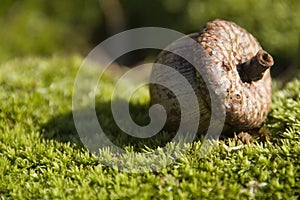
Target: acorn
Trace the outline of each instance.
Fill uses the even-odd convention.
[[[224,107],[225,117],[223,132],[242,131],[246,131],[260,127],[266,118],[270,108],[271,100],[271,88],[272,82],[270,74],[270,68],[274,63],[272,56],[264,50],[254,36],[233,22],[216,19],[206,24],[201,32],[190,34],[187,36],[195,41],[194,45],[186,45],[186,49],[183,45],[175,45],[183,42],[185,37],[179,39],[172,44],[170,50],[164,50],[159,54],[153,67],[151,76],[155,79],[171,79],[165,74],[161,74],[161,70],[156,67],[157,64],[162,64],[170,67],[174,69],[184,76],[193,89],[197,97],[200,112],[199,129],[199,133],[204,133],[208,128],[211,121],[212,111],[211,107],[212,97],[209,89],[213,87],[213,93],[217,95],[217,88],[212,86],[215,82],[222,86],[225,95],[219,103]],[[151,105],[160,104],[166,109],[167,117],[165,128],[170,131],[174,131],[178,129],[181,118],[181,108],[176,96],[171,90],[159,84],[151,83],[150,90]],[[174,51],[178,51],[185,52],[190,58],[194,60],[193,64],[184,58],[174,53]],[[183,87],[181,81],[175,82],[177,88]],[[200,49],[202,53],[195,53]]]

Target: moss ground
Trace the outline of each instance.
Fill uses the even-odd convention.
[[[127,199],[227,199],[300,199],[300,189],[300,76],[281,87],[274,87],[272,108],[265,125],[265,132],[251,143],[239,149],[229,148],[242,145],[240,141],[230,139],[220,140],[206,157],[202,158],[198,155],[202,140],[197,140],[190,144],[184,144],[187,150],[170,165],[147,173],[130,173],[120,170],[117,166],[118,158],[106,149],[105,156],[113,161],[110,168],[100,161],[96,155],[89,153],[87,149],[82,147],[75,130],[72,115],[72,91],[74,80],[82,60],[79,56],[67,57],[39,58],[30,57],[8,61],[0,67],[0,197],[4,199]],[[108,98],[100,95],[96,103],[103,106],[98,109],[99,118],[106,131],[110,132],[116,143],[127,141],[125,149],[129,152],[135,149],[145,152],[151,152],[160,148],[154,145],[159,141],[165,141],[169,138],[167,133],[163,133],[151,140],[144,142],[134,141],[124,135],[116,138],[118,134],[123,135],[112,121]],[[141,91],[131,102],[133,114],[133,118],[143,124],[147,120],[147,109],[148,96],[146,92]],[[108,95],[112,89],[112,78],[106,76],[103,80],[103,87]],[[147,162],[147,157],[140,156],[140,162]],[[173,144],[168,144],[169,148],[179,148]],[[155,162],[164,162],[163,158]]]

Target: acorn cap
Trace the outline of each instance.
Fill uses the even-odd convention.
[[[210,122],[211,114],[211,103],[216,97],[220,100],[225,109],[226,115],[224,131],[229,130],[236,130],[238,131],[247,130],[259,127],[265,119],[269,111],[271,100],[271,85],[270,68],[274,63],[271,55],[264,51],[256,39],[244,29],[240,27],[235,23],[217,19],[211,22],[208,22],[201,32],[189,35],[193,39],[198,43],[178,51],[189,51],[190,56],[196,66],[185,60],[181,57],[167,51],[160,52],[156,62],[169,66],[175,69],[185,76],[193,88],[198,98],[201,117],[200,118],[199,131],[204,132],[207,128]],[[169,130],[176,130],[180,121],[180,107],[174,94],[165,88],[155,84],[150,84],[151,105],[158,103],[163,105],[168,113],[168,117],[166,127]],[[155,65],[154,65],[152,74],[155,75]],[[183,39],[179,39],[173,43],[179,42]],[[177,83],[179,88],[181,83]]]

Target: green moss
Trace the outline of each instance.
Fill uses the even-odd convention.
[[[205,158],[201,158],[198,154],[202,143],[198,141],[184,145],[188,149],[173,164],[145,173],[126,173],[118,168],[118,157],[112,154],[109,149],[103,150],[108,159],[112,159],[111,163],[112,167],[105,166],[96,156],[89,153],[86,149],[82,148],[74,127],[71,111],[72,91],[74,80],[82,59],[76,55],[72,57],[54,57],[49,59],[37,58],[32,57],[12,60],[4,64],[0,68],[0,197],[11,199],[103,199],[107,198],[114,199],[130,198],[137,199],[228,199],[247,199],[251,198],[264,199],[298,199],[300,194],[300,163],[299,159],[300,151],[300,98],[299,93],[300,83],[299,79],[293,80],[281,89],[274,91],[272,108],[266,123],[271,133],[267,141],[263,142],[258,139],[254,142],[238,150],[228,151],[225,145],[234,146],[241,144],[230,139],[219,142]],[[122,141],[128,152],[138,149],[144,152],[151,152],[159,148],[155,145],[161,140],[168,141],[168,133],[163,134],[146,142],[133,141],[124,135],[114,139]],[[133,117],[143,123],[148,120],[146,114],[148,97],[146,93],[141,90],[131,102]],[[105,128],[113,134],[122,134],[112,122],[108,99],[100,95],[97,103],[104,106],[98,110],[101,115],[99,119]],[[104,87],[108,95],[112,87],[112,79],[107,75],[104,79]],[[146,156],[140,156],[132,160],[128,159],[128,167],[138,160],[142,163],[149,162]],[[179,148],[173,142],[167,145],[169,150]],[[164,159],[159,159],[155,162],[164,163]],[[128,153],[122,156],[127,158]]]

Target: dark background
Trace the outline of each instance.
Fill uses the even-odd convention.
[[[149,26],[161,27],[173,29],[186,34],[200,31],[207,21],[217,18],[233,21],[246,29],[256,37],[264,48],[273,56],[276,63],[272,70],[273,75],[279,77],[288,77],[294,75],[293,71],[298,69],[300,61],[299,55],[300,49],[300,5],[299,0],[226,0],[221,1],[213,0],[108,0],[68,0],[60,1],[38,0],[2,0],[0,7],[0,62],[4,62],[15,57],[35,55],[40,56],[50,56],[54,54],[71,54],[78,53],[85,57],[91,49],[110,36],[127,29]],[[133,66],[148,59],[152,60],[157,52],[149,50],[141,50],[127,55],[118,60],[121,65]]]

